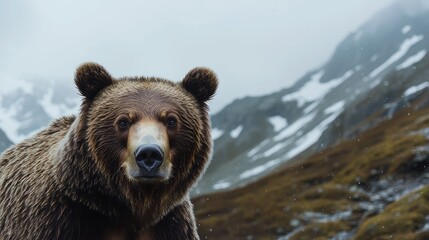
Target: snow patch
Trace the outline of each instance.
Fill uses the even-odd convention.
[[[19,122],[15,120],[14,121],[15,117],[22,108],[22,98],[10,105],[4,108],[2,107],[3,95],[21,89],[24,93],[33,94],[33,84],[29,82],[23,81],[18,79],[14,79],[3,76],[1,76],[2,81],[4,80],[8,84],[2,84],[0,91],[0,128],[4,131],[6,135],[11,141],[16,143],[20,142],[30,135],[26,135],[18,134],[18,129],[22,126]],[[24,118],[28,119],[31,117],[31,113],[29,114],[25,114]]]
[[[224,132],[221,130],[216,128],[212,128],[212,133],[211,131],[212,139],[215,140],[222,136]]]
[[[314,102],[307,107],[303,110],[304,114],[307,114],[314,110],[319,104],[321,102],[317,101],[315,102]]]
[[[341,111],[342,111],[345,104],[345,101],[342,101],[338,102],[332,105],[324,110],[324,114],[327,115]]]
[[[310,101],[311,101],[311,96],[318,84],[319,86],[320,84],[320,80],[322,77],[324,73],[324,71],[318,71],[320,72],[316,73],[311,76],[311,80],[308,82],[296,92],[286,95],[282,98],[283,102],[291,101],[295,100],[298,101],[298,106],[301,107],[305,102]]]
[[[404,26],[401,30],[402,34],[406,34],[413,28],[409,25]]]
[[[385,201],[390,202],[396,201],[402,198],[411,193],[413,197],[419,198],[421,193],[417,192],[428,184],[427,183],[415,182],[406,183],[403,179],[400,179],[395,181],[391,181],[383,180],[377,183],[379,188],[377,191],[369,195],[371,202]]]
[[[354,232],[349,232],[343,231],[341,232],[340,232],[333,236],[330,240],[347,240],[352,239],[353,233]]]
[[[291,238],[292,237],[297,234],[297,233],[302,232],[305,230],[303,226],[301,227],[295,228],[294,230],[287,234],[288,235],[278,237],[277,240],[290,240]]]
[[[425,224],[420,230],[420,232],[425,232],[429,231],[429,216],[428,214],[425,218]]]
[[[345,210],[347,211],[338,212],[331,215],[323,213],[317,212],[304,212],[302,216],[302,218],[308,221],[312,221],[320,223],[332,222],[335,221],[344,220],[350,218],[352,215],[352,211],[350,210]]]
[[[13,120],[19,109],[18,109],[20,104],[16,102],[11,106],[7,108],[1,108],[0,106],[0,117],[1,115],[0,121],[0,125],[2,129],[10,140],[16,143],[17,142],[21,141],[23,138],[23,136],[17,134],[17,131],[19,127],[19,123],[18,122]]]
[[[280,163],[280,160],[278,159],[274,159],[276,160],[272,160],[264,164],[251,169],[247,170],[240,174],[239,178],[242,179],[248,178],[262,173],[274,166],[275,166]]]
[[[400,46],[398,51],[394,53],[391,57],[378,67],[369,74],[369,75],[372,79],[388,68],[389,66],[405,56],[405,55],[409,50],[412,46],[421,41],[424,37],[423,35],[415,35],[411,37],[404,40],[404,41]]]
[[[296,92],[286,95],[282,97],[283,102],[294,101],[298,101],[298,107],[302,107],[306,102],[312,102],[318,100],[322,98],[333,88],[337,86],[343,82],[351,76],[354,72],[351,70],[348,71],[342,76],[336,79],[333,79],[325,83],[321,83],[320,80],[324,73],[325,72],[321,71],[313,75],[309,81]]]
[[[274,117],[269,117],[268,120],[273,126],[275,132],[276,132],[282,129],[287,126],[287,119],[281,116],[272,116]]]
[[[58,104],[52,102],[53,93],[53,89],[49,89],[48,91],[42,98],[39,102],[48,115],[53,119],[55,119],[65,115],[69,115],[78,113],[79,109],[79,102],[80,102],[79,98],[71,98],[64,100],[69,103],[72,107],[68,106],[64,103]]]
[[[317,126],[312,130],[302,137],[296,141],[296,146],[292,150],[287,153],[286,158],[290,159],[296,156],[305,150],[318,141],[321,136],[331,122],[335,120],[341,112],[341,111],[336,112],[336,113],[331,115],[323,121]]]
[[[415,93],[423,90],[424,89],[429,87],[429,82],[426,82],[422,83],[416,86],[413,86],[407,89],[404,93],[404,97],[410,96],[411,95]]]
[[[264,156],[262,157],[266,157],[270,156],[279,151],[288,145],[288,142],[280,142],[282,143],[278,143],[266,151],[262,154]]]
[[[290,159],[296,156],[302,152],[315,143],[319,139],[323,132],[323,131],[319,130],[321,129],[315,128],[304,136],[297,140],[296,147],[294,148],[286,154],[287,159]]]
[[[274,141],[278,141],[284,139],[293,135],[294,134],[313,119],[315,116],[315,114],[312,114],[302,117],[294,122],[292,125],[290,125],[276,135],[273,139]]]
[[[375,80],[371,83],[370,84],[369,86],[371,89],[375,87],[381,83],[382,79],[380,78],[379,78]]]
[[[255,147],[252,149],[247,153],[247,157],[251,157],[258,153],[261,149],[262,148],[267,144],[268,144],[269,140],[267,139],[265,140],[260,143]],[[254,159],[252,158],[252,160],[256,160]]]
[[[233,138],[237,138],[239,136],[243,129],[243,127],[244,126],[240,125],[234,129],[230,132],[230,136]]]
[[[217,190],[222,189],[228,188],[228,187],[232,185],[230,184],[232,183],[228,182],[222,180],[218,182],[213,185],[213,189]]]
[[[378,58],[379,57],[376,53],[376,55],[373,55],[370,59],[371,62],[375,62]]]
[[[427,52],[426,50],[421,50],[416,54],[408,58],[403,62],[399,65],[398,65],[396,69],[399,70],[407,68],[420,61],[426,56]]]
[[[25,124],[28,119],[21,123],[15,120],[14,120],[16,115],[21,111],[22,107],[22,99],[20,99],[12,104],[11,106],[7,106],[7,108],[4,108],[0,107],[0,124],[1,129],[5,132],[6,135],[12,142],[17,143],[33,135],[43,129],[45,127],[42,127],[31,132],[27,134],[20,134],[18,133],[18,129]],[[26,116],[31,116],[31,114],[26,114]],[[1,100],[0,102],[0,106],[1,106]]]

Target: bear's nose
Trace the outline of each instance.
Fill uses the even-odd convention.
[[[146,171],[149,173],[153,173],[157,171],[162,162],[164,158],[164,154],[160,146],[159,146],[155,144],[145,144],[138,147],[135,152],[135,159],[137,164],[141,169]]]

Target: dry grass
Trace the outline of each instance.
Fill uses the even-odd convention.
[[[429,214],[429,185],[424,188],[411,193],[399,200],[387,206],[383,212],[375,216],[365,220],[361,225],[356,235],[356,240],[389,238],[390,236],[394,236],[398,239],[415,239],[418,237],[414,234],[421,228],[425,221],[425,217]],[[405,236],[408,238],[401,238]]]

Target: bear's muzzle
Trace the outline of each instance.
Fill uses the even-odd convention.
[[[156,177],[156,175],[162,163],[164,158],[164,154],[160,146],[156,144],[144,144],[139,146],[136,150],[134,154],[136,162],[145,177]]]

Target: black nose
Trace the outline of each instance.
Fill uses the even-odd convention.
[[[157,171],[157,170],[161,164],[164,158],[164,155],[162,150],[159,145],[153,144],[146,144],[138,147],[134,154],[135,154],[136,163],[142,170],[146,170],[148,172],[153,172]]]

